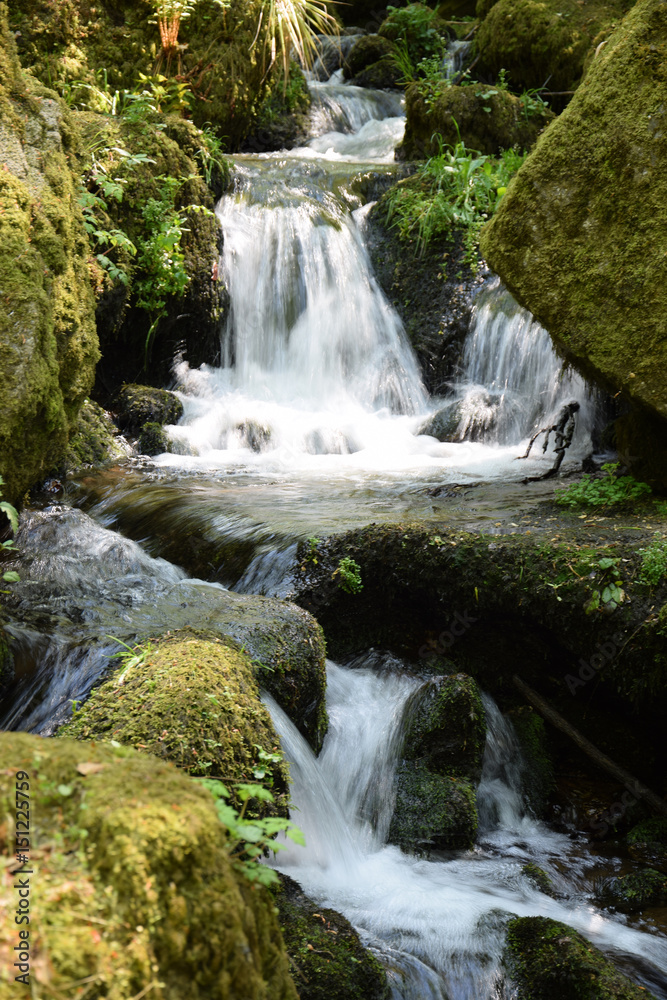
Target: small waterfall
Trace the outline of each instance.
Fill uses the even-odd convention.
[[[518,740],[511,724],[502,714],[493,700],[484,693],[482,699],[486,715],[487,733],[481,778],[477,794],[477,802],[480,832],[484,832],[500,828],[519,831],[526,823],[533,825],[526,815],[522,788],[523,760]]]
[[[293,819],[305,832],[306,848],[293,845],[276,855],[275,866],[293,876],[313,899],[346,915],[387,969],[394,1000],[497,1000],[503,989],[501,963],[506,923],[511,916],[545,915],[572,925],[600,946],[640,957],[651,968],[667,971],[663,939],[629,928],[584,903],[564,904],[541,893],[521,870],[526,861],[537,861],[551,872],[554,858],[565,869],[581,871],[583,863],[568,837],[552,833],[523,814],[513,761],[516,752],[511,730],[489,697],[484,700],[489,719],[489,734],[479,798],[492,802],[485,822],[496,822],[497,844],[490,827],[476,851],[453,858],[426,860],[409,856],[383,842],[392,797],[389,790],[400,744],[400,724],[406,700],[420,682],[385,671],[375,673],[365,668],[345,669],[328,664],[328,706],[332,724],[318,760],[290,721],[270,699],[266,698],[292,774]]]
[[[404,112],[404,98],[402,94],[383,91],[377,91],[345,84],[342,79],[342,71],[338,70],[326,83],[314,81],[309,82],[309,89],[312,101],[310,116],[312,137],[317,137],[329,132],[348,133],[357,132],[367,123],[374,120],[393,119],[400,118]]]
[[[455,388],[457,414],[459,419],[456,435],[459,440],[481,440],[502,445],[519,443],[541,428],[551,423],[563,404],[572,400],[581,403],[573,449],[588,445],[595,412],[594,400],[586,383],[577,373],[563,372],[563,364],[554,351],[550,337],[529,312],[518,305],[499,280],[495,279],[487,284],[478,297],[465,343],[461,376]],[[536,451],[542,446],[539,440]]]

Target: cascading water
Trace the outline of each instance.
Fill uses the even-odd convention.
[[[271,699],[266,699],[290,766],[295,821],[306,833],[306,848],[290,844],[276,856],[275,866],[294,877],[319,904],[330,906],[347,916],[387,968],[395,1000],[491,1000],[501,995],[501,960],[507,919],[511,916],[545,915],[572,925],[602,948],[640,958],[652,987],[667,973],[663,939],[644,934],[600,913],[584,899],[570,904],[552,899],[539,891],[521,871],[525,862],[536,861],[554,875],[557,887],[572,888],[584,866],[570,838],[551,832],[526,814],[522,802],[513,733],[490,698],[484,698],[489,730],[479,791],[483,829],[477,850],[451,859],[425,860],[409,856],[385,842],[393,802],[391,780],[401,742],[400,723],[405,703],[420,681],[387,672],[376,673],[364,668],[347,669],[328,663],[328,707],[331,726],[318,760],[290,721]]]

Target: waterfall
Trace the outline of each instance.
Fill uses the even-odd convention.
[[[387,810],[392,808],[391,782],[401,743],[400,722],[407,698],[420,682],[388,670],[348,669],[329,663],[328,668],[328,707],[331,723],[320,758],[316,758],[295,727],[271,699],[266,699],[291,770],[293,819],[305,832],[306,848],[291,844],[275,856],[274,866],[295,878],[313,899],[344,914],[387,968],[394,1000],[493,1000],[502,986],[501,959],[508,917],[543,914],[574,926],[601,947],[639,956],[648,966],[667,971],[662,939],[643,934],[599,912],[585,902],[563,903],[542,894],[520,870],[527,861],[537,861],[551,873],[557,860],[573,880],[584,864],[571,840],[524,816],[515,760],[516,746],[510,727],[487,696],[484,701],[490,725],[479,792],[480,804],[489,796],[496,805],[487,813],[486,823],[495,811],[495,827],[488,825],[475,852],[426,860],[404,854],[397,848],[386,844]]]

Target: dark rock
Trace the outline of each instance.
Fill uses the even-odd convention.
[[[387,55],[371,64],[354,76],[349,82],[353,85],[379,90],[397,88],[403,73],[393,55]]]
[[[396,844],[407,852],[428,852],[433,849],[469,849],[473,846],[477,830],[477,814],[475,800],[475,788],[467,780],[444,777],[435,774],[418,763],[405,761],[398,767],[396,800],[388,837],[389,842]]]
[[[170,451],[169,438],[160,423],[154,422],[145,422],[141,429],[138,440],[138,448],[141,453],[148,456],[155,456]]]
[[[147,421],[160,425],[178,423],[183,413],[183,405],[175,394],[166,390],[135,384],[126,384],[120,390],[117,396],[115,408],[117,425],[123,430],[137,433]]]
[[[552,758],[548,748],[547,736],[543,719],[529,706],[521,706],[511,711],[508,717],[515,731],[521,750],[523,759],[522,778],[522,788],[528,804],[537,817],[543,816],[549,796],[554,787],[554,767]]]
[[[317,56],[313,64],[312,71],[316,79],[322,81],[328,80],[332,74],[340,68],[344,68],[347,77],[347,67],[349,56],[358,43],[359,38],[364,35],[361,28],[353,33],[343,34],[338,37],[334,37],[323,35],[318,36],[317,43]]]
[[[608,881],[599,895],[599,904],[605,906],[609,906],[622,913],[633,914],[641,913],[645,908],[660,907],[667,905],[667,875],[652,868],[643,869]]]
[[[275,899],[286,950],[297,972],[294,977],[298,983],[300,1000],[389,1000],[390,994],[386,974],[377,959],[361,945],[359,936],[347,919],[335,911],[317,905],[306,896],[294,880],[281,874],[279,888],[275,890]]]
[[[90,400],[85,400],[71,432],[65,461],[67,470],[71,472],[88,466],[100,466],[119,461],[127,456],[129,448],[121,443],[115,426],[110,415],[97,404]]]
[[[460,440],[457,433],[461,416],[459,401],[457,400],[449,403],[432,415],[419,427],[417,434],[431,436],[442,442],[446,442]]]
[[[391,42],[377,34],[358,37],[360,38],[355,39],[347,57],[344,68],[344,77],[348,79],[355,77],[363,70],[383,57],[393,53],[394,48]]]

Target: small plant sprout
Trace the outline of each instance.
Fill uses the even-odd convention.
[[[332,575],[337,581],[339,587],[347,593],[352,594],[359,593],[363,587],[361,576],[361,568],[357,562],[349,557],[344,557],[340,561],[337,568]]]

